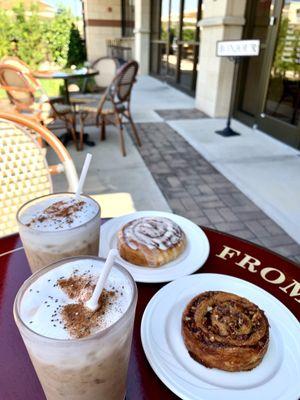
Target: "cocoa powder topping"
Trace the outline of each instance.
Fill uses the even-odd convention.
[[[108,291],[104,289],[99,299],[99,309],[94,312],[88,309],[84,304],[92,295],[95,285],[95,284],[91,275],[78,275],[74,274],[67,279],[62,278],[57,281],[57,283],[62,290],[72,299],[77,300],[77,303],[69,304],[61,307],[60,311],[64,325],[64,326],[73,338],[81,338],[90,335],[92,330],[97,327],[101,326],[103,316],[107,310],[108,306],[112,305],[112,301],[111,301],[116,294],[114,291]]]
[[[26,224],[29,227],[37,222],[41,223],[47,220],[62,222],[62,220],[68,224],[72,224],[74,220],[73,218],[75,213],[82,210],[83,206],[85,205],[85,201],[75,201],[71,203],[62,200],[52,204],[43,211],[42,214],[37,217],[33,218],[30,222]]]
[[[84,302],[88,300],[91,296],[96,285],[91,280],[90,276],[79,276],[73,275],[67,279],[59,279],[57,282],[61,289],[67,294],[69,298],[74,299],[79,299]]]
[[[99,300],[100,308],[94,312],[85,307],[83,303],[79,303],[69,304],[62,307],[61,314],[65,327],[73,338],[82,338],[90,335],[93,329],[101,325],[102,316],[105,314],[107,307],[112,299],[115,295],[115,292],[107,291],[104,289]]]

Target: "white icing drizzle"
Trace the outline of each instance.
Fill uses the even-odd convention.
[[[130,222],[123,227],[124,238],[127,245],[134,250],[138,249],[137,243],[145,246],[150,249],[154,249],[157,248],[161,250],[166,250],[174,246],[184,238],[184,234],[180,227],[173,221],[167,218],[161,217],[143,217]]]

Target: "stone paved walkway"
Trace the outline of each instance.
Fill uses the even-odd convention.
[[[178,134],[164,122],[160,123],[143,123],[137,124],[143,145],[140,149],[141,154],[146,164],[173,211],[190,219],[196,223],[221,230],[251,241],[275,251],[295,261],[300,263],[300,246],[290,237],[271,219],[209,163]]]
[[[206,114],[201,111],[197,109],[167,109],[165,110],[155,110],[156,113],[165,120],[173,120],[186,119],[190,119],[209,118]]]

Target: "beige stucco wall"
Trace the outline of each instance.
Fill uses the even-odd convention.
[[[245,23],[244,13],[247,0],[203,0],[203,14],[200,24],[200,48],[197,83],[195,101],[195,106],[209,115],[215,117],[227,116],[229,108],[233,71],[233,63],[224,58],[217,58],[216,53],[216,41],[221,40],[239,39],[242,37],[243,27]],[[99,57],[107,54],[106,40],[121,37],[121,0],[84,0],[86,27],[86,35],[88,59],[92,61]],[[135,39],[134,47],[135,57],[140,65],[140,74],[149,74],[150,46],[150,8],[151,0],[135,0]]]
[[[143,75],[149,74],[150,54],[150,20],[151,16],[150,9],[150,0],[135,0],[135,57],[139,64],[139,73]]]
[[[108,39],[121,38],[121,0],[84,0],[84,5],[86,29],[87,55],[89,61],[93,61],[99,57],[107,55],[107,49],[106,42]]]
[[[245,22],[244,16],[246,3],[246,0],[204,0],[203,5],[203,17],[200,23],[200,49],[198,71],[195,102],[197,107],[206,113],[210,116],[217,117],[227,116],[230,102],[230,97],[233,74],[233,63],[224,58],[220,58],[216,56],[216,41],[221,40],[240,39],[242,36],[243,26]]]

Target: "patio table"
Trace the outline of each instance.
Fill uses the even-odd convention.
[[[43,400],[45,397],[26,350],[13,319],[12,309],[15,296],[20,286],[31,273],[27,261],[19,236],[16,234],[0,239],[0,355],[0,399],[11,400]],[[253,283],[269,292],[282,302],[300,320],[300,287],[296,284],[300,282],[300,268],[295,263],[259,246],[231,235],[203,227],[210,243],[210,254],[205,264],[198,272],[203,273],[217,273],[237,277]],[[148,363],[143,350],[140,337],[140,324],[144,309],[151,298],[164,284],[148,284],[138,283],[138,300],[128,376],[127,400],[179,399],[159,380]]]
[[[65,92],[66,102],[70,105],[70,101],[69,88],[68,88],[70,81],[77,80],[75,79],[87,78],[95,76],[99,74],[99,71],[89,68],[90,69],[84,68],[81,69],[68,71],[35,71],[34,74],[35,78],[40,79],[60,79],[64,80]]]
[[[90,68],[80,68],[82,69],[67,71],[35,71],[34,74],[35,78],[40,79],[60,79],[64,80],[65,94],[65,99],[67,104],[71,104],[73,111],[76,117],[76,105],[80,104],[79,102],[75,103],[70,103],[70,98],[69,87],[70,81],[73,81],[77,79],[84,79],[92,77],[98,75],[100,71]],[[72,140],[70,133],[68,133],[61,136],[60,139],[63,143],[65,145]],[[90,146],[94,146],[95,144],[94,142],[89,140],[88,134],[83,134],[83,142]],[[76,134],[80,134],[76,131],[76,127],[74,127]]]

